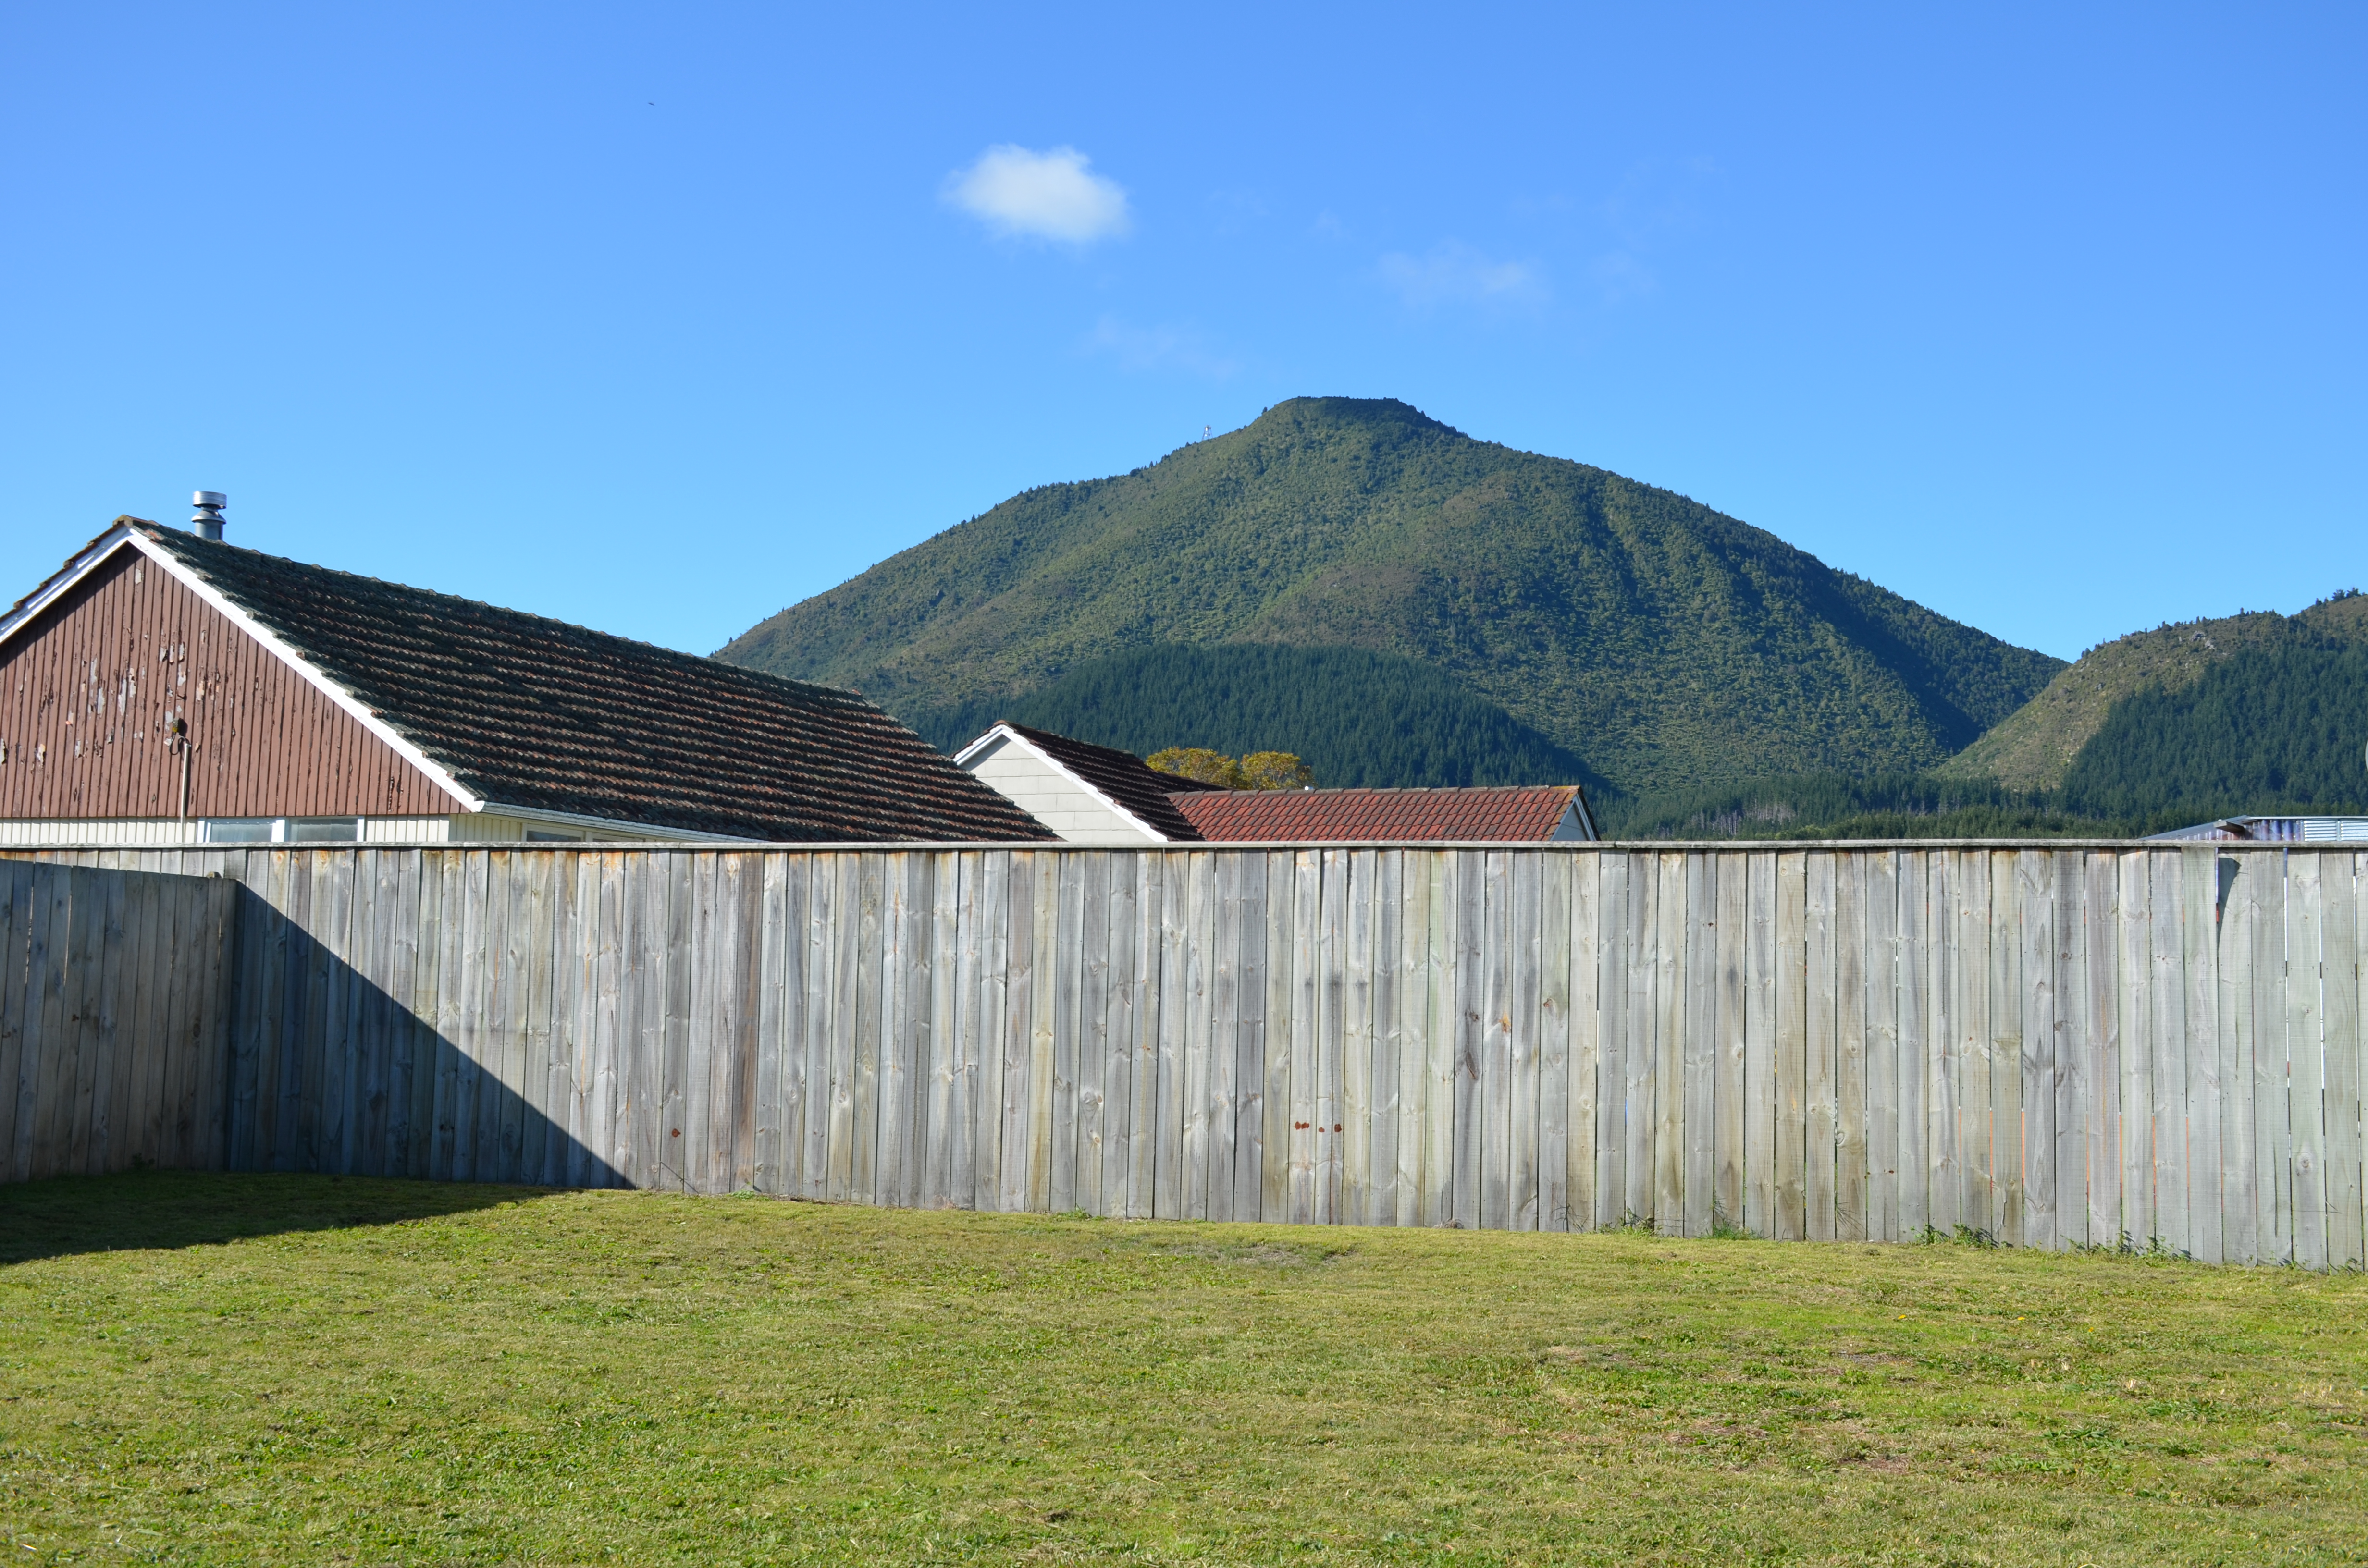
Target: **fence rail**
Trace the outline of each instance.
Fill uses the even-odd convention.
[[[164,1163],[799,1196],[882,1204],[1211,1219],[1562,1230],[1638,1222],[1692,1235],[1726,1223],[1775,1238],[1898,1240],[1964,1226],[2032,1246],[2155,1242],[2206,1259],[2344,1267],[2363,1262],[2361,975],[2368,857],[2347,847],[1925,846],[1839,848],[629,850],[373,848],[44,852],[97,869],[220,874],[238,897],[215,937],[223,980],[211,989],[161,977],[205,966],[144,926],[102,943],[117,967],[55,969],[60,917],[22,860],[11,868],[10,962],[45,999],[97,972],[122,1028],[125,983],[174,995],[176,1040],[221,1040],[218,1146],[154,1142]],[[51,1036],[27,1027],[8,1170],[101,1169],[130,1143],[80,1133],[83,1101],[25,1120],[26,1084],[50,1082]]]

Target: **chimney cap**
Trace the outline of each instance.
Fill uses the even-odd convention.
[[[193,506],[202,508],[220,508],[227,505],[226,494],[201,490],[193,493]]]

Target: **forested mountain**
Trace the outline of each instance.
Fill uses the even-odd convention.
[[[1915,776],[1804,775],[1708,786],[1607,801],[1602,816],[1614,835],[1686,838],[1757,837],[2135,836],[2237,814],[2368,814],[2368,596],[2346,592],[2290,618],[2264,612],[2134,633],[2091,651],[2029,706],[1939,772]]]
[[[1293,752],[1310,765],[1320,787],[1418,787],[1576,782],[1604,789],[1582,760],[1431,666],[1403,657],[1349,648],[1302,649],[1270,644],[1226,644],[1199,648],[1161,645],[1087,662],[1035,692],[905,715],[926,739],[952,751],[1001,718],[1145,756],[1171,745],[1200,746],[1233,756],[1271,750]]]
[[[1818,769],[1866,773],[1933,767],[2024,703],[2063,665],[1958,624],[1687,498],[1584,465],[1474,440],[1395,401],[1300,399],[1126,476],[1030,490],[751,629],[719,656],[785,675],[857,687],[910,719],[1006,710],[1091,662],[1165,644],[1353,648],[1414,661],[1445,676],[1624,789],[1644,790]],[[1304,756],[1351,755],[1364,671],[1342,663],[1315,672],[1353,681],[1302,705],[1311,719],[1338,715],[1337,732],[1267,742]],[[1226,744],[1217,736],[1159,735],[1160,744]]]
[[[1936,771],[1946,778],[1991,780],[2015,790],[2050,790],[2062,785],[2076,758],[2119,703],[2142,692],[2176,692],[2195,684],[2214,665],[2244,651],[2283,644],[2296,638],[2368,641],[2368,596],[2347,592],[2329,597],[2291,619],[2272,612],[2240,612],[2237,616],[2175,624],[2127,634],[2086,652],[2074,665],[2060,671],[2039,695]]]

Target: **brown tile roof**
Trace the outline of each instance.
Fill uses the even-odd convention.
[[[1448,841],[1543,842],[1550,837],[1577,792],[1577,786],[1382,790],[1358,789],[1232,792],[1173,796],[1174,804],[1211,842]]]
[[[1172,841],[1198,841],[1202,835],[1171,801],[1170,796],[1229,792],[1217,786],[1156,771],[1133,754],[1006,722],[1001,726],[1024,738],[1138,819]]]
[[[267,555],[137,519],[123,519],[296,651],[489,805],[537,808],[616,821],[774,841],[1045,840],[1054,835],[1005,798],[961,769],[884,711],[851,692],[783,678],[513,610]]]

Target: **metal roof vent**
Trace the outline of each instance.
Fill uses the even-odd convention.
[[[191,519],[191,529],[201,539],[219,541],[223,539],[224,522],[221,513],[227,501],[226,494],[198,490],[193,495],[195,513]]]

